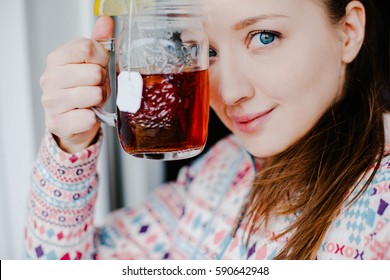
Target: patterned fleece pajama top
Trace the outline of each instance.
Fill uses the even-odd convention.
[[[296,219],[295,215],[275,217],[271,219],[267,228],[258,230],[247,245],[243,227],[236,229],[237,218],[251,188],[256,170],[253,158],[247,153],[236,137],[230,136],[222,140],[190,166],[182,168],[176,181],[165,184],[155,189],[141,207],[136,209],[125,208],[109,214],[105,224],[98,227],[94,225],[94,211],[98,188],[98,175],[96,169],[102,135],[97,143],[76,154],[68,154],[60,149],[51,135],[46,133],[32,173],[32,185],[28,201],[28,213],[25,234],[25,245],[27,257],[33,259],[273,259],[285,243],[288,236],[277,239],[273,238]],[[317,259],[390,259],[390,145],[387,150],[380,167],[368,189],[349,207],[344,206],[331,224],[317,253]]]

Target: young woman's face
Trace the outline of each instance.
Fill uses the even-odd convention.
[[[268,157],[284,151],[311,129],[327,109],[341,94],[344,81],[345,65],[341,60],[343,43],[339,30],[328,22],[324,8],[319,5],[319,0],[204,0],[205,10],[208,18],[205,25],[210,41],[210,56],[211,104],[218,116],[233,133],[239,137],[248,151],[258,157]]]

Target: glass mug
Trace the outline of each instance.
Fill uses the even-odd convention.
[[[202,7],[197,0],[145,0],[137,2],[136,12],[119,18],[124,26],[116,38],[100,41],[106,48],[115,53],[116,73],[116,113],[108,113],[97,107],[93,108],[99,120],[111,126],[116,126],[122,148],[131,155],[142,158],[166,160],[184,159],[195,156],[202,152],[206,143],[209,114],[209,82],[208,78],[209,54],[208,40],[203,29]]]

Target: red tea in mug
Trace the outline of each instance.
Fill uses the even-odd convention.
[[[117,107],[119,136],[123,149],[134,156],[159,159],[168,159],[164,153],[169,152],[173,152],[172,159],[178,159],[182,153],[184,157],[193,156],[200,153],[203,149],[206,141],[208,124],[209,110],[209,96],[208,73],[207,69],[200,71],[187,72],[168,74],[160,74],[142,75],[143,81],[143,90],[140,110],[135,113],[122,112]]]

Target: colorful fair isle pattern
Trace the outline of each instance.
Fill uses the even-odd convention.
[[[247,197],[253,181],[255,170],[252,158],[242,147],[234,135],[222,140],[200,159],[191,166],[182,169],[176,182],[166,184],[156,189],[140,209],[121,209],[107,216],[107,223],[101,228],[94,227],[93,216],[97,192],[98,178],[96,168],[102,136],[98,143],[79,153],[72,155],[60,150],[51,135],[46,134],[33,173],[32,188],[28,203],[29,212],[25,235],[25,240],[28,257],[34,259],[272,259],[282,247],[288,237],[272,240],[275,235],[285,228],[294,220],[293,216],[275,218],[270,223],[269,228],[258,233],[247,247],[242,228],[238,228],[234,238],[232,235],[240,210]],[[390,157],[388,153],[383,159],[381,167],[367,191],[350,207],[342,210],[331,226],[317,255],[317,259],[390,259]]]

